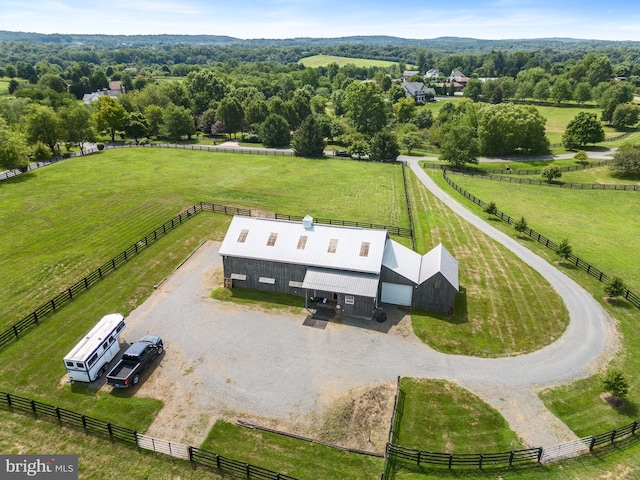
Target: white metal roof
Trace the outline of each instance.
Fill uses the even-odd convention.
[[[379,279],[379,275],[373,274],[348,272],[322,269],[311,267],[307,269],[302,288],[309,289],[313,289],[360,296],[376,298],[377,294]]]
[[[416,252],[391,239],[386,242],[382,264],[383,266],[408,279],[417,284],[419,283],[421,261],[422,257]]]
[[[64,358],[64,360],[83,362],[86,358],[107,336],[124,318],[121,314],[115,313],[104,316]]]
[[[388,234],[385,230],[368,229],[330,225],[311,224],[309,228],[305,228],[301,222],[234,216],[219,250],[220,255],[283,262],[310,266],[379,274],[381,269],[382,259]]]
[[[441,243],[434,248],[422,257],[420,270],[419,285],[439,272],[443,275],[454,288],[459,291],[458,274],[458,262],[446,249]]]
[[[458,264],[454,257],[450,254],[441,243],[423,256],[392,240],[389,240],[386,245],[382,264],[387,268],[419,285],[427,280],[439,272],[459,291],[458,274]]]

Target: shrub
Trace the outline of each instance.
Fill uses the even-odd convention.
[[[605,293],[610,297],[614,298],[620,296],[624,294],[626,288],[624,283],[622,279],[618,277],[613,277],[605,283],[604,288]]]
[[[616,368],[609,368],[604,377],[602,382],[602,386],[605,391],[618,398],[623,399],[627,396],[629,389],[629,385],[622,371]]]
[[[241,141],[247,143],[260,143],[260,139],[258,135],[255,133],[244,133],[241,137]]]
[[[497,211],[497,207],[495,203],[496,202],[490,202],[484,207],[483,211],[488,214],[491,215],[496,215]]]

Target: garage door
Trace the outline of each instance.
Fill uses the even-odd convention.
[[[396,304],[396,305],[411,306],[412,300],[413,286],[404,285],[382,282],[382,288],[381,299],[383,303]]]

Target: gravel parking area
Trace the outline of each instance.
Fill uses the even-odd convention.
[[[308,313],[272,313],[209,298],[211,291],[222,285],[222,263],[218,253],[219,243],[206,242],[154,292],[146,302],[130,314],[123,338],[130,343],[145,334],[159,335],[164,339],[165,353],[159,365],[143,378],[136,394],[162,399],[166,403],[147,434],[198,446],[217,418],[241,419],[304,435],[314,431],[311,426],[325,413],[347,399],[377,398],[377,404],[368,408],[373,414],[367,421],[376,428],[370,445],[346,445],[377,451],[384,449],[396,377],[443,378],[462,384],[498,409],[529,446],[548,446],[574,439],[575,435],[545,408],[535,393],[545,387],[588,375],[612,353],[603,347],[606,327],[595,320],[591,324],[600,326],[586,335],[573,323],[558,341],[537,352],[510,358],[483,359],[443,354],[430,349],[413,335],[408,315],[396,310],[384,324],[361,320],[331,321],[324,330],[302,325]]]

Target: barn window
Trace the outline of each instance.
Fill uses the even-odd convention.
[[[328,250],[328,253],[335,253],[337,248],[338,240],[339,239],[330,239]]]
[[[236,280],[245,281],[247,277],[246,274],[244,274],[232,273],[230,277],[232,280]]]
[[[261,283],[270,284],[275,284],[275,278],[263,277],[259,277],[259,280],[257,280]]]
[[[298,288],[302,288],[303,284],[303,282],[295,281],[289,281],[289,286],[292,287]]]
[[[345,295],[345,304],[352,305],[354,305],[355,301],[355,300],[354,296],[350,295]]]
[[[297,249],[302,250],[304,250],[305,249],[308,237],[303,235],[299,237],[299,240],[297,245]]]
[[[247,229],[242,229],[238,237],[237,242],[240,243],[244,243],[246,239],[249,232],[249,230]]]
[[[271,232],[269,238],[267,242],[267,246],[274,246],[277,239],[278,233],[276,232]]]
[[[370,242],[362,242],[361,245],[360,252],[360,256],[363,257],[368,257],[369,252]]]

